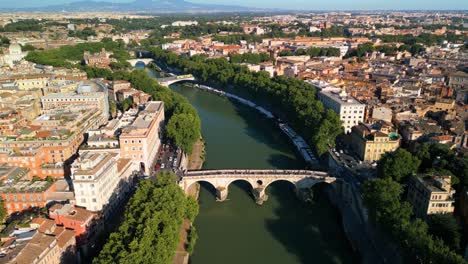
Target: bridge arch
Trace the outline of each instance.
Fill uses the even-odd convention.
[[[201,179],[193,182],[188,186],[186,191],[190,194],[193,193],[195,187],[196,189],[197,185],[200,185],[201,187],[201,183],[205,183],[206,185],[210,186],[211,191],[210,192],[214,195],[216,196],[217,189],[215,185],[210,181],[208,180]]]
[[[130,63],[132,67],[135,67],[137,63],[141,63],[140,62],[144,64],[145,66],[154,61],[153,59],[149,58],[139,58],[135,59],[131,59],[126,61]]]
[[[246,179],[238,178],[240,179],[235,179],[230,181],[227,183],[226,184],[226,189],[229,189],[229,186],[232,184],[236,182],[241,182],[248,183],[250,188],[250,189],[254,189],[254,185],[251,184],[253,183]]]

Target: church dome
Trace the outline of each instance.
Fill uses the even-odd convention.
[[[14,43],[9,46],[9,50],[10,54],[21,54],[22,52],[21,46],[18,44]]]

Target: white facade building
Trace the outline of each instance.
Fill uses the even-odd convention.
[[[90,84],[81,83],[78,87],[76,92],[50,93],[46,95],[41,97],[41,101],[43,113],[48,113],[49,110],[66,109],[77,110],[82,109],[86,109],[95,108],[101,111],[103,118],[107,119],[109,115],[109,107],[107,87],[106,89],[102,84],[97,82],[95,83],[88,83]]]
[[[0,66],[8,65],[8,66],[12,67],[17,63],[21,61],[28,53],[29,52],[23,52],[20,45],[18,44],[11,44],[8,49],[8,53],[4,54],[5,55],[0,55]]]
[[[364,120],[365,108],[365,104],[360,103],[359,101],[352,97],[347,95],[346,91],[342,90],[341,92],[323,90],[319,92],[318,97],[325,107],[334,111],[339,115],[340,119],[343,123],[345,134],[351,132],[351,128]]]
[[[178,26],[182,27],[185,26],[198,25],[198,22],[196,21],[176,21],[172,23],[172,26]]]
[[[84,207],[88,210],[95,212],[102,212],[106,216],[117,206],[130,188],[132,180],[132,175],[137,171],[138,167],[131,159],[120,159],[120,155],[117,153],[99,152],[85,151],[80,153],[80,157],[72,164],[71,175],[75,193],[76,205]]]

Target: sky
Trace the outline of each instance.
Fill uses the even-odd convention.
[[[236,0],[186,0],[198,3],[220,4],[231,5],[238,5],[251,7],[270,8],[277,8],[299,10],[383,10],[387,9],[436,10],[468,10],[468,0],[325,0]],[[52,5],[80,1],[78,0],[0,0],[0,8],[10,8],[33,7]],[[132,2],[132,0],[100,0],[111,2]]]

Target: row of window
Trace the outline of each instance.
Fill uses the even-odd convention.
[[[130,142],[133,144],[135,143],[135,140],[130,140],[132,141],[128,140],[124,140],[124,143],[127,144]],[[141,145],[142,141],[143,140],[138,140],[138,144],[139,142]]]
[[[34,203],[29,205],[27,204],[22,204],[22,209],[26,209],[30,207],[38,207],[38,205]],[[18,204],[14,204],[14,209],[18,210],[20,209],[20,205]],[[6,205],[7,209],[12,209],[13,206],[10,204],[8,204]]]
[[[354,112],[355,114],[358,113],[358,112],[356,109]],[[359,111],[359,113],[363,113],[362,109],[361,111]],[[344,114],[348,113],[345,111],[343,111]],[[350,111],[348,112],[350,113],[352,112]]]
[[[434,203],[430,206],[433,207],[440,207],[438,208],[442,207],[446,207],[444,208],[449,207],[453,207],[453,205],[448,203]]]
[[[13,195],[13,199],[12,200],[10,199],[10,195],[5,195],[5,201],[9,202],[10,201],[18,202],[17,201],[19,200],[17,196],[18,195]],[[29,201],[33,202],[36,201],[36,198],[35,200],[34,195],[30,195],[29,197]],[[22,201],[26,202],[27,200],[26,194],[21,196],[21,201]],[[37,195],[37,201],[41,202],[42,201],[42,197]]]

